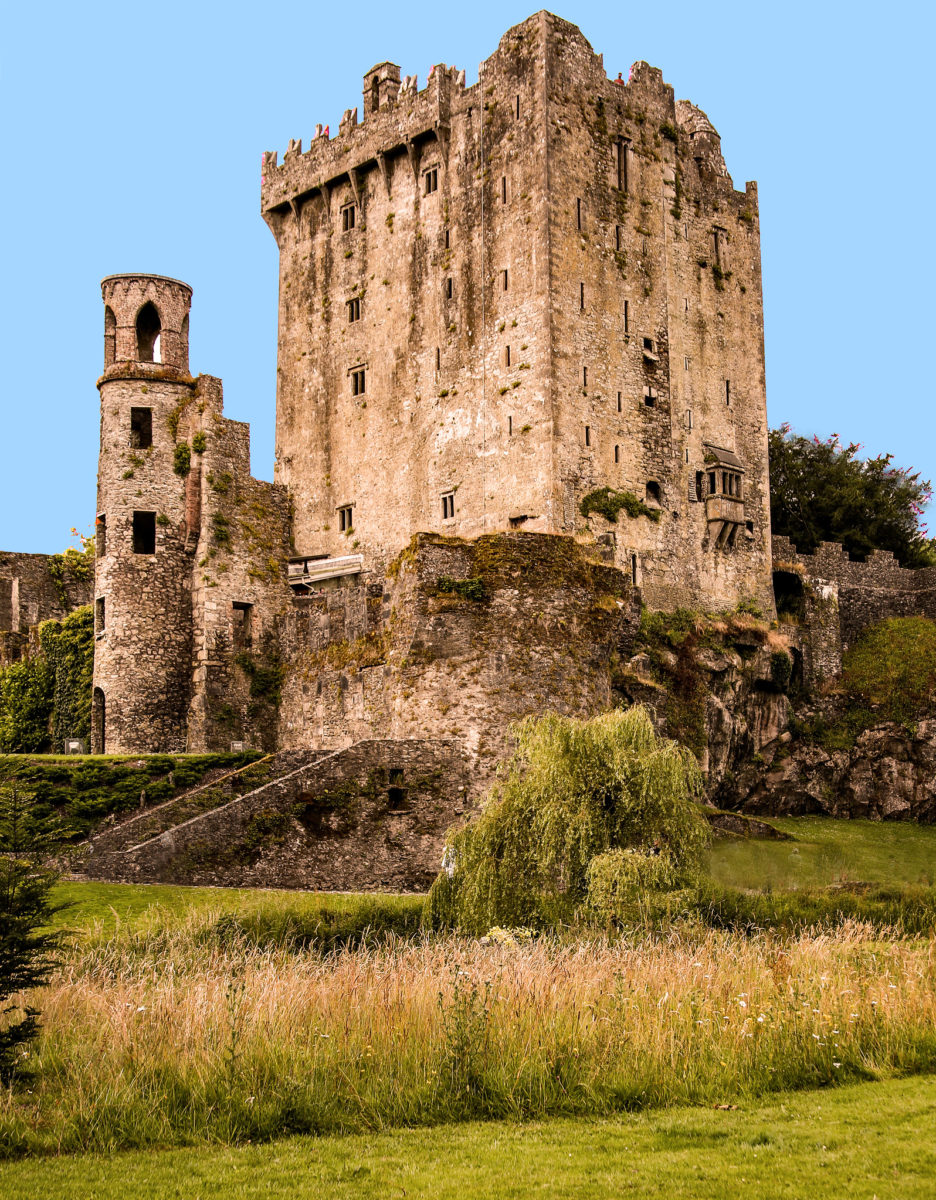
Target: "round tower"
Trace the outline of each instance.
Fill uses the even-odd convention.
[[[186,749],[186,718],[192,675],[191,579],[197,530],[189,530],[193,507],[189,475],[190,447],[180,439],[198,386],[188,373],[188,327],[192,288],[180,281],[155,275],[123,274],[106,277],[101,283],[105,310],[105,371],[98,381],[101,412],[96,530],[95,613],[92,745],[94,753],[178,752]]]

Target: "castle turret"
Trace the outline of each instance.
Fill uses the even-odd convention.
[[[105,371],[97,383],[102,398],[96,529],[95,644],[92,741],[95,752],[174,752],[186,749],[185,720],[191,686],[192,630],[191,574],[200,518],[196,481],[191,478],[191,446],[177,441],[180,419],[196,396],[196,384],[188,373],[188,317],[192,291],[188,284],[156,275],[125,274],[106,277],[101,286],[105,308]]]

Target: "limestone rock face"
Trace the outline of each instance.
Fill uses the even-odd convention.
[[[842,818],[862,818],[876,820],[911,820],[926,823],[936,822],[936,718],[922,720],[912,732],[892,722],[862,732],[851,750],[830,751],[811,743],[775,741],[761,752],[768,765],[748,764],[730,787],[723,788],[720,803],[746,813],[784,815],[816,813]]]

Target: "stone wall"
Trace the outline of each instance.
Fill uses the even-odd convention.
[[[773,569],[779,609],[781,592],[795,585],[797,578],[802,584],[802,609],[798,626],[790,627],[802,647],[806,680],[812,683],[839,674],[841,667],[842,653],[849,648],[864,629],[885,619],[917,615],[936,620],[936,568],[903,569],[890,552],[874,551],[864,562],[851,560],[844,548],[836,543],[822,543],[813,554],[800,554],[787,537],[774,537],[773,542]]]
[[[122,854],[108,856],[106,878],[137,882],[174,882],[232,886],[291,887],[321,890],[425,890],[439,870],[445,831],[466,812],[469,777],[466,764],[453,743],[443,741],[365,741],[293,771],[217,810],[198,816]]]
[[[65,571],[59,582],[54,571],[61,561],[60,556],[6,552],[0,552],[0,666],[6,666],[27,654],[30,646],[30,630],[47,619],[62,619],[76,608],[90,602],[92,588],[90,580],[77,579]]]

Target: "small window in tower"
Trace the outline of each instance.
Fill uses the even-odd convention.
[[[453,299],[453,281],[450,276],[446,281],[446,298],[450,300]]]
[[[624,333],[629,335],[630,329],[629,301],[624,299],[624,309],[623,313],[624,321]]]
[[[584,442],[586,447],[591,447],[591,432],[590,428],[587,424],[584,428]]]
[[[690,408],[687,412],[687,427],[690,432],[693,428],[693,413]]]
[[[730,380],[726,379],[725,382],[725,397],[726,405],[730,407],[731,401],[731,387]]]
[[[619,445],[614,445],[614,461],[617,465],[620,461],[620,449]]]
[[[644,404],[648,407],[654,407],[656,404],[657,394],[655,390],[652,386],[644,386]]]
[[[520,116],[520,97],[518,93],[515,102],[515,115],[518,120]]]
[[[630,143],[625,139],[619,139],[613,144],[614,174],[614,184],[620,190],[627,192],[629,188],[629,157]]]
[[[453,490],[442,494],[441,498],[442,508],[442,520],[453,520],[455,516],[455,494]]]
[[[435,353],[435,368],[437,377],[441,369],[441,350],[437,346]]]
[[[684,311],[688,313],[689,311],[689,302],[688,298],[684,298]]]
[[[105,306],[105,368],[114,363],[116,354],[116,317],[112,310],[109,306]]]
[[[388,803],[391,808],[398,808],[402,806],[405,800],[404,775],[403,769],[397,768],[391,768],[388,772]]]
[[[622,249],[623,239],[623,230],[621,225],[615,225],[615,248],[618,252]]]
[[[359,297],[355,297],[347,302],[349,323],[358,322],[361,318],[361,301]]]
[[[717,494],[717,473],[713,471],[708,473],[708,494],[713,496]]]
[[[350,533],[353,529],[353,505],[346,505],[338,508],[337,510],[339,526],[339,531],[343,533]]]
[[[508,415],[508,436],[512,436],[513,428],[512,419],[512,415]]]
[[[352,202],[341,207],[342,232],[348,232],[354,229],[356,225],[356,205]]]
[[[105,597],[99,597],[95,599],[94,608],[94,629],[95,635],[99,637],[104,634],[106,627]]]
[[[450,231],[447,227],[444,232],[444,247],[446,250],[450,248]]]
[[[151,555],[155,554],[156,532],[156,512],[134,511],[132,519],[132,537],[133,553]]]
[[[352,396],[364,395],[366,390],[366,371],[364,367],[353,368],[349,373],[351,380]]]
[[[653,507],[660,507],[661,503],[661,491],[659,483],[655,481],[648,481],[646,485],[646,505]]]
[[[129,444],[131,448],[140,449],[146,449],[152,446],[152,408],[132,407],[130,413],[130,433]]]
[[[643,337],[643,349],[648,351],[652,353],[654,349],[654,343],[652,338],[648,337]]]
[[[432,167],[424,172],[423,178],[424,180],[424,193],[428,195],[438,191],[438,167]]]
[[[582,229],[582,202],[579,197],[576,202],[577,208],[577,229],[580,230]]]
[[[701,502],[705,497],[705,473],[701,471],[695,472],[694,497],[696,501]]]
[[[137,361],[159,363],[161,359],[160,346],[161,321],[156,308],[151,302],[147,302],[141,307],[136,320],[137,354]]]
[[[504,269],[501,273],[502,285],[502,290],[506,292],[508,289],[508,270]]]
[[[96,519],[95,526],[95,556],[99,558],[106,554],[106,514],[99,514]]]
[[[511,350],[509,345],[506,345],[504,351],[504,365],[509,368],[511,365]]]
[[[232,644],[235,652],[241,652],[251,650],[253,642],[253,605],[249,603],[232,602]]]
[[[684,368],[687,372],[689,370],[690,360],[688,356],[684,356]]]
[[[619,391],[617,394],[617,411],[618,413],[622,412],[622,393]]]
[[[501,200],[503,204],[507,204],[507,180],[505,175],[501,179]]]
[[[584,282],[580,282],[580,309],[583,310],[585,309],[585,287]]]
[[[636,554],[631,555],[631,566],[632,584],[634,587],[638,586],[638,558]]]

